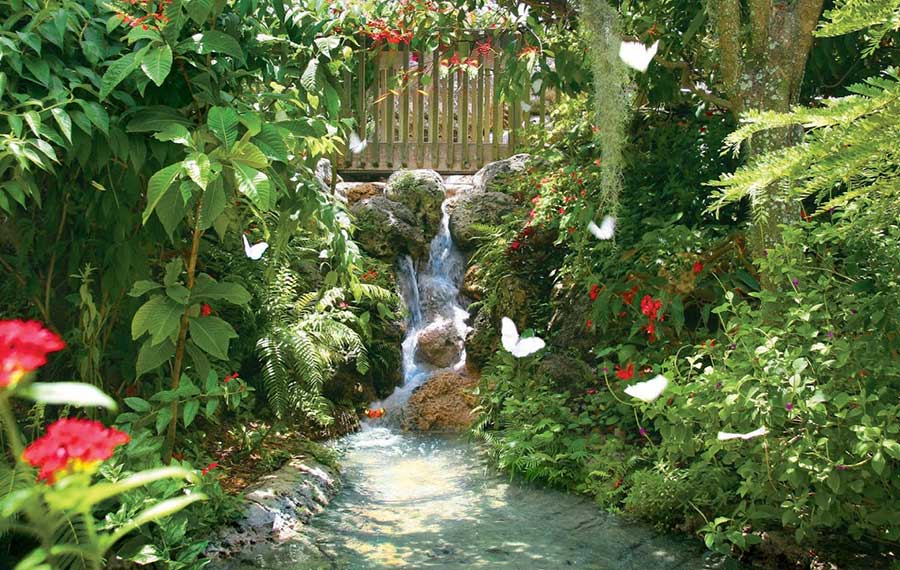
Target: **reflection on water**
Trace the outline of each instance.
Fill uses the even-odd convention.
[[[369,427],[338,442],[345,450],[342,462],[344,486],[326,512],[313,519],[309,543],[272,549],[256,559],[251,567],[272,570],[427,568],[454,570],[484,568],[552,570],[572,568],[626,570],[684,569],[688,570],[718,567],[706,561],[695,542],[660,536],[643,527],[629,524],[600,510],[589,500],[556,491],[512,482],[491,470],[474,445],[462,439],[403,433],[388,427]]]

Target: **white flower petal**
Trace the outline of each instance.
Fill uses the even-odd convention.
[[[660,374],[653,378],[653,379],[635,384],[626,388],[624,391],[628,395],[646,402],[652,402],[658,398],[668,386],[668,379]]]

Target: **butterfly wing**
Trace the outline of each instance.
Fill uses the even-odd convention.
[[[367,145],[367,141],[361,139],[359,135],[355,132],[350,133],[349,148],[353,154],[359,154],[364,151]]]
[[[740,438],[744,435],[742,434],[727,432],[723,432],[719,431],[716,438],[720,441],[726,441]]]
[[[658,375],[650,380],[638,383],[628,387],[624,390],[626,394],[646,402],[651,402],[657,399],[668,386],[668,379],[662,375]]]
[[[645,72],[658,49],[658,41],[648,48],[639,42],[623,42],[620,44],[619,55],[620,59],[628,66],[640,72]]]
[[[588,229],[593,236],[600,240],[607,240],[612,239],[613,235],[614,235],[616,222],[612,216],[605,216],[599,227],[592,221],[589,222]]]
[[[515,325],[512,320],[507,317],[503,317],[501,321],[501,339],[504,349],[513,354],[519,341],[519,335]]]
[[[265,242],[260,242],[250,247],[248,255],[251,259],[255,260],[259,260],[268,248],[269,244]]]
[[[742,439],[747,440],[764,435],[769,432],[767,430],[764,426],[753,431],[746,433],[742,435]]]
[[[745,433],[718,432],[717,439],[721,441],[725,441],[737,439],[747,440],[764,435],[769,432],[767,430],[764,426],[753,431]]]
[[[251,247],[247,238],[245,234],[242,234],[242,237],[245,254],[247,257],[251,257]]]
[[[517,358],[522,358],[530,355],[544,348],[546,343],[541,339],[537,337],[531,337],[529,338],[521,339],[510,352]]]

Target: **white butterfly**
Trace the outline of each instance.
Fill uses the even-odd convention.
[[[619,50],[619,57],[626,65],[641,72],[646,72],[649,64],[657,52],[659,41],[656,41],[653,45],[648,48],[639,42],[621,42]]]
[[[624,389],[624,392],[628,395],[646,402],[651,402],[657,399],[668,386],[668,379],[660,374],[653,378],[653,379],[635,384]]]
[[[245,253],[247,257],[253,260],[259,260],[270,245],[264,241],[251,246],[247,239],[246,235],[242,235]]]
[[[519,334],[513,321],[506,317],[502,317],[502,344],[505,349],[517,358],[526,357],[544,348],[545,344],[543,340],[537,337],[533,337],[520,339]]]
[[[616,224],[616,220],[611,216],[606,216],[602,221],[600,226],[598,226],[592,221],[589,222],[588,229],[597,239],[604,240],[611,240],[614,234]]]
[[[738,439],[747,440],[764,435],[769,432],[765,427],[761,427],[756,430],[746,433],[742,433],[718,432],[717,440],[724,441]]]
[[[349,146],[350,149],[353,154],[358,154],[362,153],[365,149],[367,145],[367,140],[361,139],[359,135],[355,132],[350,133]]]

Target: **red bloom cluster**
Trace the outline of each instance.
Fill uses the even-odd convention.
[[[210,305],[206,303],[204,303],[201,308],[200,314],[204,317],[210,316],[212,313],[212,309]]]
[[[49,426],[44,436],[34,441],[23,453],[23,459],[33,466],[39,468],[38,480],[53,484],[62,477],[75,472],[93,473],[99,464],[111,457],[115,448],[130,441],[129,435],[113,428],[108,428],[99,422],[85,419],[68,418],[57,421]]]
[[[621,296],[624,304],[628,305],[632,304],[636,295],[638,291],[638,286],[636,285],[627,291],[622,293]]]
[[[374,269],[371,269],[365,273],[361,276],[362,279],[366,281],[370,281],[376,279],[378,274],[377,273]]]
[[[485,56],[489,55],[492,51],[492,42],[491,38],[487,38],[481,42],[477,42],[473,52],[481,56]]]
[[[34,321],[10,320],[0,322],[0,388],[13,386],[26,374],[47,363],[46,354],[64,349],[65,344],[59,336],[43,327],[41,323]]]
[[[656,340],[655,332],[656,322],[658,320],[662,320],[662,317],[658,313],[662,306],[662,302],[658,299],[654,299],[649,295],[645,295],[641,301],[641,311],[648,319],[648,323],[645,328],[651,342]]]
[[[239,372],[235,372],[226,376],[224,379],[224,383],[228,384],[229,383],[233,380],[237,379],[239,376]]]
[[[399,24],[396,29],[392,28],[383,20],[376,19],[369,22],[365,32],[369,37],[375,41],[385,40],[387,43],[396,45],[402,43],[409,44],[413,37],[413,33],[404,29],[404,24]]]
[[[631,380],[634,376],[634,363],[629,363],[624,370],[618,365],[614,366],[616,371],[615,373],[616,377],[624,381]]]
[[[593,284],[589,292],[589,296],[591,300],[591,301],[595,301],[598,297],[601,290],[601,287],[597,284]]]
[[[201,471],[202,475],[205,476],[211,471],[216,468],[219,467],[219,463],[214,461],[214,462],[209,463],[207,467],[203,468]]]
[[[172,3],[172,0],[124,0],[123,3],[132,6],[139,6],[148,12],[141,16],[133,16],[127,13],[123,10],[118,11],[117,15],[122,19],[123,23],[132,27],[136,27],[140,26],[145,30],[149,29],[151,23],[155,23],[155,27],[159,27],[160,24],[165,24],[170,21],[169,17],[165,15],[165,8]]]

